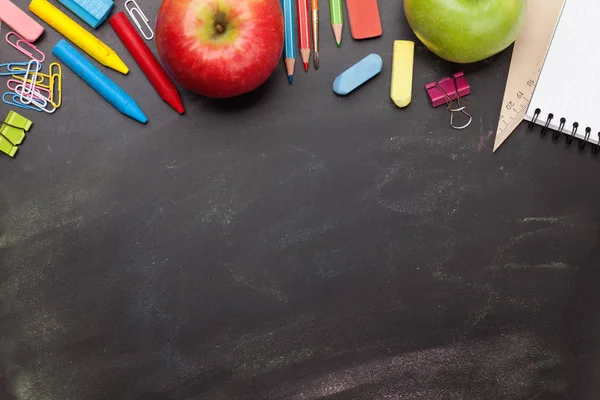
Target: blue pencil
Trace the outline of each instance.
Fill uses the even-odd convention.
[[[294,8],[294,0],[283,0],[283,10],[285,26],[285,39],[284,44],[285,60],[284,60],[290,85],[293,81],[296,53],[296,34]]]
[[[89,61],[79,52],[65,40],[60,40],[53,48],[52,53],[111,104],[121,112],[126,115],[142,123],[147,123],[147,118],[134,99],[130,96],[122,89]]]

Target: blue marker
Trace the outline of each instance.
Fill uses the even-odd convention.
[[[67,66],[118,110],[124,114],[142,123],[147,123],[147,118],[141,108],[136,104],[135,100],[97,68],[72,46],[66,40],[61,40],[54,46],[52,52],[57,57]]]
[[[293,81],[293,77],[295,64],[296,50],[296,34],[294,6],[294,0],[282,0],[283,4],[284,24],[285,34],[284,41],[285,65],[290,85]]]

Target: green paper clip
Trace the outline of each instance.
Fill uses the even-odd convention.
[[[18,145],[22,143],[25,137],[25,133],[23,129],[6,124],[8,123],[3,123],[0,128],[0,134],[10,141],[13,145]]]
[[[5,153],[11,157],[14,157],[18,149],[18,147],[13,145],[9,140],[2,136],[0,136],[0,151],[4,152]]]
[[[25,131],[29,131],[32,124],[32,121],[11,110],[6,118],[4,122],[10,126],[23,129]]]

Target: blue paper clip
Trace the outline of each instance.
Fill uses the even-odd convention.
[[[26,75],[27,71],[28,62],[17,62],[13,63],[8,63],[0,64],[0,76],[19,75]],[[42,63],[38,63],[38,67],[37,71],[39,72],[42,68]],[[4,73],[3,69],[6,71]]]
[[[43,112],[40,108],[27,104],[22,103],[19,98],[20,98],[20,94],[18,94],[14,92],[5,92],[2,96],[2,101],[6,104],[25,109],[34,110],[39,112]],[[7,100],[6,97],[8,96],[12,96],[12,100]]]

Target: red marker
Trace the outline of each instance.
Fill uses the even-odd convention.
[[[119,12],[110,18],[109,22],[112,27],[133,57],[161,98],[179,113],[181,114],[185,111],[177,90],[175,86],[149,48],[128,19],[124,12]]]

